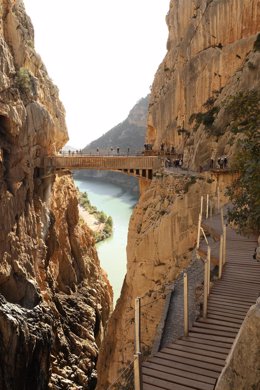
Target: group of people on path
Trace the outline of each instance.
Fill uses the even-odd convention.
[[[181,157],[175,159],[171,159],[167,157],[165,160],[165,168],[169,168],[173,167],[176,168],[181,168],[183,164],[183,158]]]
[[[228,164],[228,160],[227,156],[220,156],[222,157],[218,157],[216,165],[216,168],[222,169],[226,169]],[[214,168],[214,164],[215,162],[213,158],[211,158],[210,163],[210,168],[212,169]]]

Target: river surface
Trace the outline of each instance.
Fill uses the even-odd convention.
[[[134,207],[137,202],[137,197],[121,187],[115,184],[111,184],[103,181],[90,178],[92,179],[75,180],[75,183],[81,192],[87,192],[90,201],[92,205],[96,206],[99,211],[103,210],[106,214],[111,216],[113,220],[113,233],[111,237],[101,242],[96,245],[101,265],[103,269],[107,272],[109,280],[113,288],[114,294],[114,304],[115,304],[120,295],[122,285],[126,271],[126,251],[128,228],[130,218]]]

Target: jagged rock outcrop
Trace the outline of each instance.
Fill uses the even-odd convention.
[[[227,360],[227,363],[216,385],[216,390],[229,390],[238,389],[243,390],[254,389],[256,390],[260,388],[260,332],[259,328],[260,320],[260,299],[258,299],[256,305],[252,306],[247,315],[238,334],[235,342]]]
[[[95,369],[99,345],[103,334],[104,327],[110,311],[112,290],[100,267],[94,245],[94,240],[88,228],[80,225],[79,220],[76,189],[70,176],[45,175],[41,162],[45,155],[56,153],[68,140],[64,109],[58,97],[58,89],[53,85],[41,60],[33,48],[33,29],[30,19],[26,16],[22,0],[0,0],[0,7],[0,350],[0,387],[4,390],[24,389],[33,390],[50,388],[57,389],[93,389],[97,378]]]
[[[162,143],[165,149],[175,146],[175,151],[184,156],[184,165],[195,171],[202,167],[207,167],[213,152],[215,161],[218,156],[227,154],[230,162],[235,150],[237,138],[231,132],[230,119],[226,112],[224,101],[228,96],[250,89],[259,89],[260,66],[259,37],[258,33],[260,23],[259,4],[258,0],[188,0],[184,2],[179,0],[171,0],[169,12],[166,19],[169,28],[168,51],[156,74],[152,88],[148,112],[148,122],[146,142],[153,144],[153,149],[159,151]],[[192,248],[194,248],[196,227],[199,209],[199,196],[208,192],[213,200],[216,195],[216,186],[220,187],[222,204],[227,201],[224,196],[225,188],[233,181],[229,174],[220,178],[209,177],[206,172],[204,180],[188,183],[180,182],[174,177],[155,178],[149,187],[142,186],[142,194],[130,222],[127,251],[128,255],[127,273],[121,296],[109,323],[107,336],[98,362],[99,370],[99,379],[98,390],[113,382],[119,375],[123,367],[127,367],[133,359],[133,339],[134,297],[143,296],[142,331],[143,349],[149,353],[155,337],[156,327],[160,321],[165,293],[165,285],[174,279],[190,261]]]

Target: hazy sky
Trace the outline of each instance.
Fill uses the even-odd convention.
[[[60,91],[60,97],[66,109],[66,116],[70,139],[69,144],[77,148],[82,148],[125,119],[130,110],[139,99],[147,95],[155,73],[166,52],[166,45],[168,33],[165,18],[169,8],[169,0],[24,0],[26,10],[32,20],[35,31],[35,49],[41,56],[50,76]]]

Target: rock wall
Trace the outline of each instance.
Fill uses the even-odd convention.
[[[155,76],[150,97],[146,142],[153,144],[153,149],[159,151],[162,143],[166,149],[174,146],[177,153],[183,155],[185,166],[195,171],[200,167],[207,168],[212,154],[216,162],[217,157],[226,154],[231,161],[238,139],[233,137],[230,130],[230,119],[226,114],[224,102],[227,97],[243,90],[259,88],[259,77],[260,53],[258,44],[260,19],[259,0],[188,0],[184,2],[179,0],[171,0],[169,12],[166,19],[169,28],[168,51]],[[228,175],[215,178],[206,173],[201,180],[196,177],[178,179],[172,175],[157,176],[149,186],[141,186],[141,195],[140,200],[134,211],[129,228],[127,251],[128,258],[127,273],[120,299],[109,323],[107,336],[103,344],[98,364],[99,380],[97,388],[101,390],[113,382],[120,374],[123,367],[128,367],[133,358],[134,347],[133,343],[134,299],[138,296],[142,296],[142,347],[146,354],[151,350],[167,292],[167,287],[189,263],[191,259],[191,252],[195,245],[200,199],[200,195],[209,193],[211,198],[216,202],[216,186],[220,187],[222,204],[228,201],[224,195],[226,186],[234,179]],[[195,120],[197,114],[208,114],[209,119],[199,122]]]
[[[238,334],[228,358],[226,365],[216,385],[216,390],[229,390],[238,389],[242,390],[255,389],[260,389],[260,332],[259,328],[260,320],[260,299],[258,299],[256,305],[252,306],[247,315]]]
[[[259,53],[252,53],[259,29],[260,19],[259,0],[188,0],[184,3],[179,0],[170,0],[170,10],[166,18],[169,30],[168,46],[168,52],[157,72],[153,83],[148,111],[148,125],[147,138],[149,142],[154,143],[154,148],[158,150],[162,142],[167,147],[174,146],[177,152],[184,155],[185,165],[195,169],[208,163],[213,152],[215,156],[225,154],[232,155],[232,142],[228,127],[229,123],[223,114],[223,110],[217,111],[208,118],[208,122],[212,122],[208,128],[202,123],[195,127],[194,114],[204,113],[215,107],[219,107],[227,96],[240,90],[256,88],[259,84]],[[241,69],[244,74],[241,80]]]
[[[57,87],[53,85],[41,60],[33,48],[33,29],[30,19],[26,16],[22,1],[0,0],[0,351],[0,388],[8,390],[18,389],[46,389],[48,385],[54,389],[91,389],[95,387],[96,375],[95,369],[99,345],[103,336],[104,327],[110,311],[112,290],[100,267],[94,245],[93,237],[87,227],[79,224],[76,190],[70,176],[45,176],[40,163],[42,158],[59,150],[68,140],[64,108],[59,100]]]

